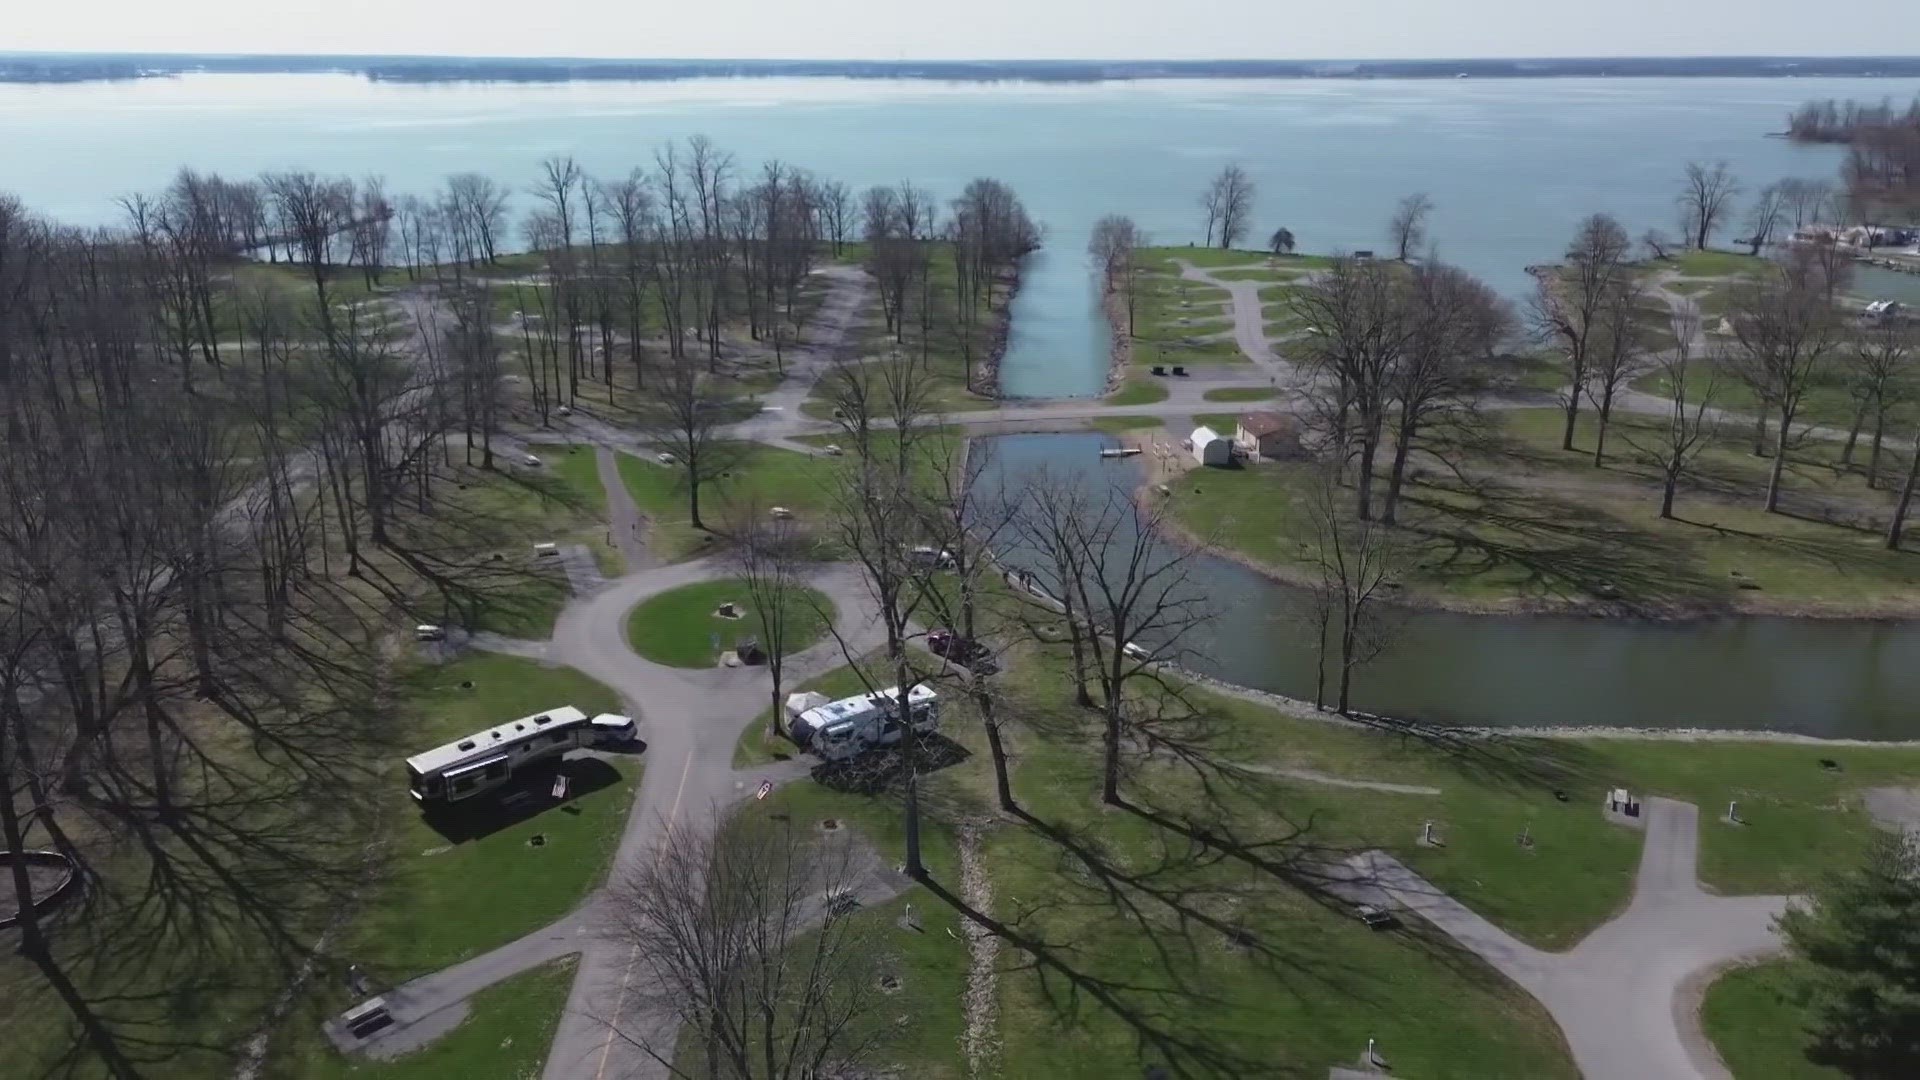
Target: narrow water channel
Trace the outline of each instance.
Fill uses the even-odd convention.
[[[1355,705],[1363,709],[1448,723],[1499,726],[1600,726],[1777,730],[1821,736],[1878,739],[1920,738],[1920,624],[1739,617],[1670,625],[1575,617],[1505,617],[1416,612],[1408,614],[1391,651],[1363,669],[1356,679]],[[1196,587],[1215,603],[1214,619],[1184,640],[1190,667],[1226,681],[1296,697],[1312,698],[1314,653],[1301,593],[1229,560],[1204,556],[1195,574]],[[1037,434],[977,439],[971,452],[989,455],[983,482],[1012,493],[1043,466],[1052,476],[1070,476],[1090,490],[1132,489],[1141,475],[1131,460],[1102,460],[1098,452],[1113,441],[1099,434]],[[1006,556],[1015,563],[1031,558],[1011,549]]]
[[[1105,391],[1110,353],[1109,334],[1086,252],[1087,235],[1068,231],[1048,235],[1046,246],[1028,258],[1022,268],[1021,289],[1012,304],[1010,338],[1000,371],[1000,392],[1008,398],[1057,398],[1097,396]]]

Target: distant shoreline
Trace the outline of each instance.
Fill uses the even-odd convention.
[[[0,83],[70,83],[141,80],[191,74],[343,74],[392,83],[639,81],[673,81],[701,78],[836,78],[932,81],[1061,83],[1214,79],[1449,79],[1798,77],[1920,78],[1920,57],[1696,57],[1368,60],[1197,60],[1179,61],[973,60],[969,61],[705,60],[313,55],[0,53]]]

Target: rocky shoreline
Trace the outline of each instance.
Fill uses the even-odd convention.
[[[1127,322],[1124,298],[1119,290],[1108,287],[1103,289],[1102,306],[1110,332],[1110,360],[1105,393],[1111,394],[1117,391],[1124,381],[1132,359],[1131,338],[1127,331]]]
[[[996,400],[1002,397],[998,375],[1000,363],[1010,342],[1013,306],[1022,286],[1024,259],[1010,274],[1000,279],[1005,286],[1004,300],[993,314],[993,322],[989,332],[987,351],[976,369],[976,385],[967,387],[972,393]]]

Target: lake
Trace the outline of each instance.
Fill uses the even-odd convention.
[[[1825,737],[1920,739],[1920,624],[1744,617],[1666,624],[1580,617],[1484,616],[1425,611],[1407,614],[1388,652],[1358,671],[1353,705],[1368,711],[1459,725],[1684,728],[1787,731]],[[1190,578],[1196,594],[1212,598],[1211,619],[1179,641],[1181,665],[1225,681],[1311,701],[1314,693],[1314,637],[1302,619],[1306,595],[1231,560],[1202,555]],[[972,453],[985,456],[986,506],[997,491],[1020,490],[1035,470],[1070,477],[1088,491],[1131,490],[1141,475],[1133,459],[1100,459],[1098,450],[1115,442],[1099,434],[1004,435],[975,441]],[[1028,553],[1009,547],[1002,557],[1049,580],[1053,575]],[[1328,667],[1330,696],[1337,676],[1337,656]]]
[[[451,171],[479,170],[513,182],[531,181],[543,156],[570,152],[598,176],[622,175],[666,140],[702,133],[736,154],[744,169],[776,157],[861,186],[907,179],[946,197],[978,174],[1009,181],[1048,231],[1048,247],[1029,265],[1001,381],[1011,397],[1058,397],[1099,393],[1105,382],[1107,339],[1083,249],[1091,223],[1105,213],[1129,213],[1162,244],[1202,240],[1198,194],[1224,162],[1242,161],[1259,187],[1251,245],[1284,224],[1308,251],[1385,247],[1384,223],[1399,196],[1425,190],[1436,203],[1431,235],[1438,252],[1514,295],[1528,287],[1524,266],[1556,258],[1579,218],[1596,210],[1617,214],[1635,235],[1653,225],[1673,230],[1678,176],[1688,159],[1729,160],[1750,190],[1787,175],[1832,177],[1840,152],[1764,137],[1782,128],[1787,110],[1809,98],[1905,99],[1920,91],[1920,80],[1680,79],[1169,81],[1060,85],[808,79],[556,84],[380,84],[345,75],[200,75],[124,84],[0,85],[0,185],[39,211],[77,224],[111,220],[117,195],[158,189],[181,163],[234,175],[292,166],[356,175],[383,174],[394,192],[429,190]]]

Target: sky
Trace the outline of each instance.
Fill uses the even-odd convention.
[[[1289,0],[723,0],[227,0],[10,0],[0,32],[2,50],[305,53],[714,58],[955,59],[1445,58],[1543,56],[1920,54],[1920,23],[1911,0],[1822,0],[1812,18],[1806,0]]]

